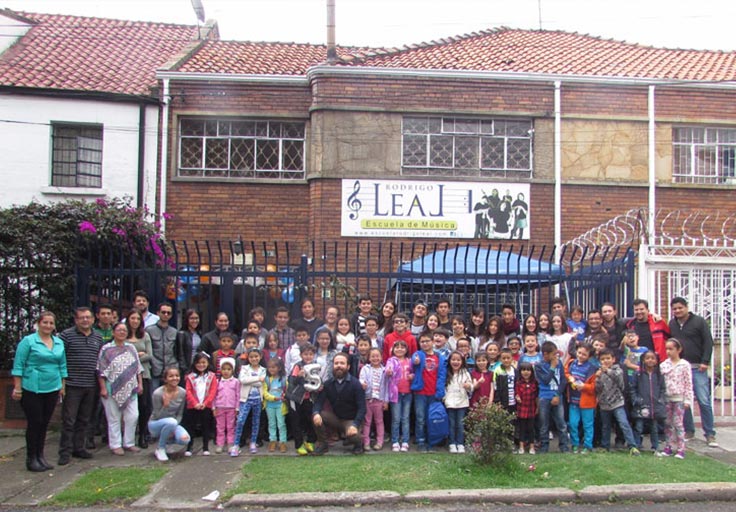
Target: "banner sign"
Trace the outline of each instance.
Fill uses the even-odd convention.
[[[517,239],[528,240],[530,236],[529,184],[478,182],[438,182],[360,179],[342,179],[341,234],[348,237],[402,237],[477,239]]]

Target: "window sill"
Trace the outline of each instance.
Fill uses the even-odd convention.
[[[59,195],[76,196],[99,197],[103,197],[107,196],[108,192],[106,189],[102,188],[80,187],[64,187],[48,186],[41,188],[41,193],[45,195]]]

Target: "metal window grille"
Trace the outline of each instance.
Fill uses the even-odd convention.
[[[303,179],[305,175],[305,123],[295,121],[203,119],[183,118],[179,124],[179,150],[178,177],[225,178]]]
[[[531,178],[533,161],[532,148],[532,122],[527,120],[482,119],[446,117],[414,117],[408,116],[403,118],[402,131],[402,174],[411,176],[502,177]]]
[[[69,187],[85,187],[102,188],[102,181],[103,127],[98,125],[55,124],[52,127],[52,186]]]
[[[677,183],[698,183],[705,184],[736,183],[736,129],[714,128],[682,127],[673,129],[673,181]]]

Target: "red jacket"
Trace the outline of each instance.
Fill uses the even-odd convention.
[[[407,329],[400,335],[398,332],[394,331],[390,333],[385,337],[383,347],[383,363],[385,364],[392,355],[392,348],[396,341],[401,340],[407,344],[408,349],[406,357],[411,357],[418,350],[416,338],[412,335],[411,330]]]
[[[665,346],[667,339],[671,336],[668,324],[662,319],[656,323],[653,318],[653,317],[650,313],[648,316],[648,322],[652,338],[653,348],[659,357],[660,361],[666,360],[667,356]],[[626,329],[634,329],[634,325],[637,319],[633,318],[626,323]]]
[[[206,408],[212,408],[213,406],[217,391],[217,380],[214,372],[207,372],[206,374],[205,398],[203,402]],[[185,378],[187,408],[192,409],[200,403],[196,393],[194,382],[196,376],[194,372],[190,372]]]

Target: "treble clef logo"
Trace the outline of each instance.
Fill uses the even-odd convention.
[[[348,214],[351,220],[356,220],[358,217],[358,213],[362,207],[362,203],[357,197],[360,190],[360,184],[359,180],[355,180],[353,188],[353,193],[348,197],[347,202],[347,206],[353,213]]]

